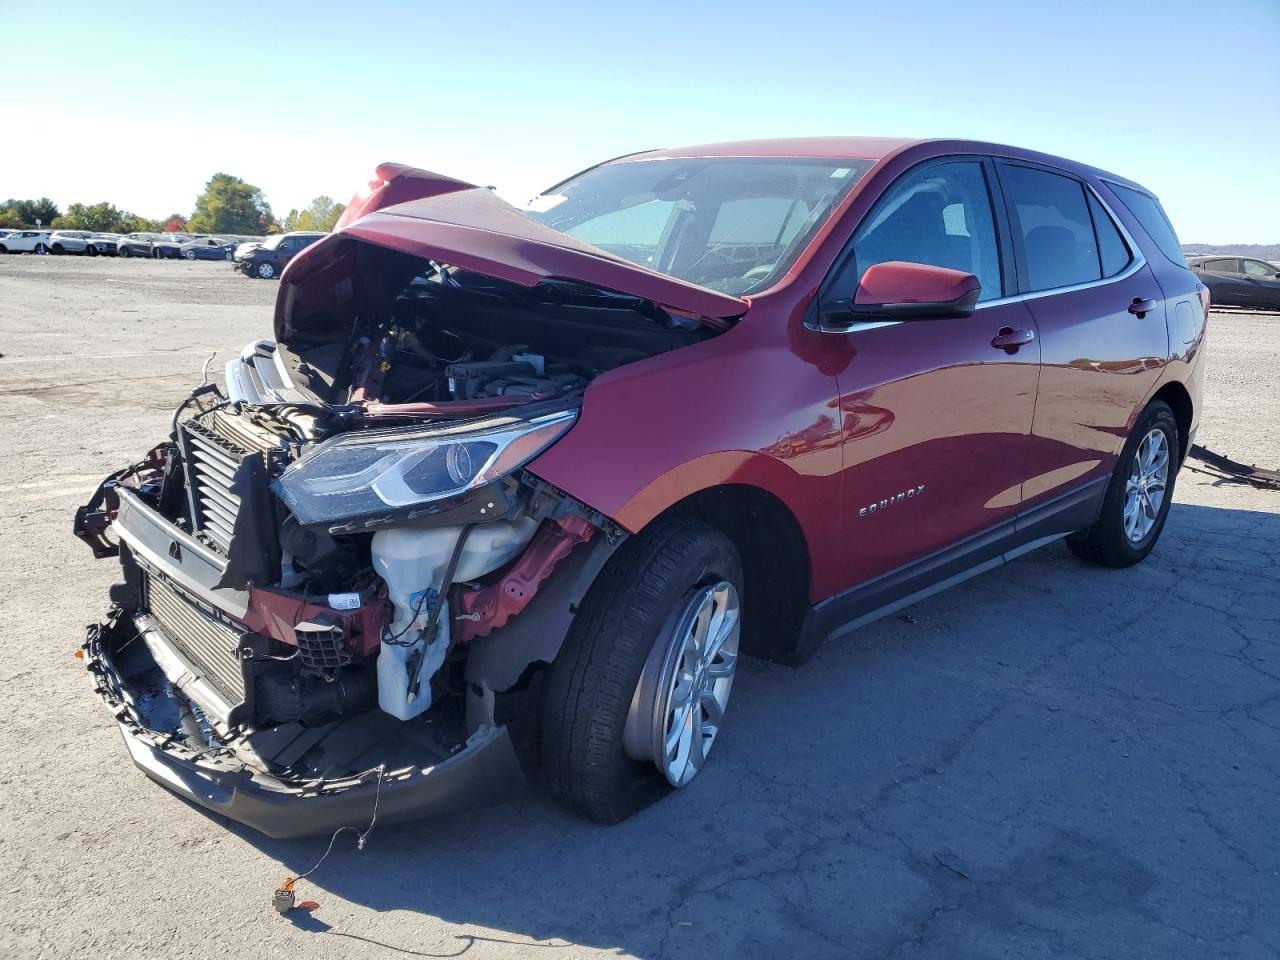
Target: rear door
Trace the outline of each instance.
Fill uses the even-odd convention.
[[[1014,281],[1007,225],[993,197],[994,167],[988,158],[969,156],[930,161],[910,169],[890,185],[863,220],[824,289],[823,298],[849,297],[868,266],[893,260],[939,265],[975,274],[981,283],[979,307],[970,317],[860,324],[830,335],[852,354],[847,366],[836,373],[844,447],[843,502],[848,532],[847,584],[851,586],[886,573],[1013,520],[1019,506],[1039,368],[1039,347],[1030,310],[1021,301],[1006,296]],[[992,342],[1003,335],[1023,342],[1007,349]]]
[[[1020,290],[1035,319],[1040,338],[1042,365],[1029,453],[1032,460],[1023,489],[1024,510],[1042,507],[1041,515],[1059,510],[1088,509],[1093,495],[1100,496],[1126,438],[1131,418],[1154,386],[1170,353],[1163,295],[1141,251],[1091,186],[1069,173],[1034,164],[1005,160],[998,164],[1017,254]]]

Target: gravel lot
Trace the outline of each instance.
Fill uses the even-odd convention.
[[[70,533],[72,512],[99,479],[164,435],[170,413],[215,349],[222,358],[269,331],[275,284],[235,276],[224,263],[0,257],[0,518],[8,572],[0,592],[6,622],[0,678],[0,940],[8,957],[418,956],[519,957],[1116,957],[1277,957],[1280,940],[1280,496],[1184,470],[1163,542],[1145,565],[1121,572],[1084,567],[1055,545],[828,646],[800,672],[751,662],[736,688],[734,719],[698,785],[614,829],[573,820],[534,787],[517,803],[447,820],[375,831],[363,853],[347,837],[302,895],[320,906],[293,919],[275,915],[268,898],[283,877],[311,866],[325,841],[268,841],[179,801],[136,771],[72,652],[103,605],[115,562],[95,562]],[[1199,441],[1234,458],[1280,468],[1280,315],[1217,314],[1212,321],[1208,406]]]

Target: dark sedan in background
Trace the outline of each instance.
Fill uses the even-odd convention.
[[[1280,267],[1256,258],[1210,255],[1188,257],[1187,262],[1200,281],[1208,287],[1212,304],[1222,306],[1249,307],[1280,311]]]
[[[186,260],[208,259],[215,260],[232,260],[234,256],[235,241],[214,237],[205,237],[191,240],[179,246],[179,254]]]
[[[308,246],[325,237],[326,233],[298,231],[270,236],[261,246],[244,251],[243,255],[237,253],[234,268],[248,276],[263,279],[277,278],[291,259]]]

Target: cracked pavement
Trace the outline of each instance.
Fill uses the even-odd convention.
[[[0,505],[6,555],[4,660],[0,668],[1,938],[10,957],[396,956],[730,958],[1274,958],[1280,949],[1280,495],[1183,470],[1163,540],[1145,564],[1122,572],[1089,568],[1053,545],[826,646],[799,672],[750,661],[737,679],[731,720],[696,785],[612,829],[575,821],[534,786],[513,804],[435,822],[376,830],[361,853],[347,836],[300,896],[320,905],[291,919],[270,910],[270,891],[317,860],[327,840],[269,841],[197,810],[147,780],[131,763],[72,653],[114,574],[70,536],[71,514],[99,478],[166,432],[168,416],[214,348],[225,355],[268,331],[275,285],[234,276],[224,264],[0,257],[0,435],[6,455]],[[1215,314],[1211,324],[1208,396],[1200,443],[1243,461],[1280,468],[1280,315]]]

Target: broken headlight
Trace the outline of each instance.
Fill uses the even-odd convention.
[[[462,494],[513,472],[558,439],[576,420],[577,411],[565,411],[529,420],[523,420],[487,429],[462,428],[444,429],[411,428],[341,435],[322,443],[288,467],[272,487],[303,525],[318,525],[385,514],[390,510],[405,509]]]

